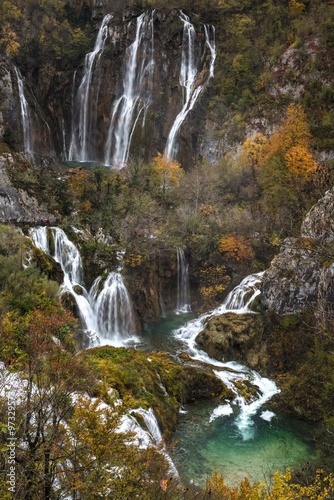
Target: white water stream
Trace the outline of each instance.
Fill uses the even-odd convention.
[[[199,96],[209,81],[214,75],[214,65],[216,56],[215,43],[215,32],[213,27],[204,25],[205,39],[206,39],[205,46],[200,58],[196,57],[196,34],[194,26],[192,25],[188,16],[181,12],[180,17],[183,23],[183,36],[181,62],[179,81],[183,91],[183,104],[181,110],[175,119],[168,136],[165,148],[164,154],[170,161],[175,158],[177,151],[177,146],[176,142],[180,129],[188,114],[193,108]],[[205,59],[206,50],[209,50],[210,58],[209,68],[205,70],[208,72],[206,78],[200,73],[204,70],[199,68],[199,62]]]
[[[70,241],[63,230],[59,228],[36,227],[30,229],[30,235],[36,246],[54,258],[60,265],[64,274],[64,279],[61,289],[61,293],[68,292],[73,296],[86,329],[93,343],[122,346],[132,341],[138,340],[135,334],[135,324],[131,301],[120,272],[111,272],[104,282],[100,276],[95,280],[89,292],[85,289],[82,260],[79,252],[75,245]],[[53,237],[54,252],[50,251],[48,240],[49,236]]]
[[[18,69],[14,65],[15,74],[16,72],[19,93],[21,116],[22,127],[23,133],[24,153],[27,158],[33,161],[34,152],[33,151],[32,126],[31,116],[29,106],[25,96],[24,90],[24,86],[22,77]]]
[[[121,95],[114,103],[112,107],[110,125],[105,150],[105,164],[117,168],[121,168],[126,165],[129,155],[131,140],[138,121],[141,115],[144,123],[146,111],[151,102],[152,98],[151,94],[154,65],[154,48],[153,21],[154,11],[150,12],[145,12],[136,19],[136,33],[134,42],[127,48],[124,61],[123,74],[123,90]]]
[[[191,312],[190,293],[188,271],[189,264],[186,260],[185,255],[183,250],[177,247],[177,301],[176,312],[177,314]]]
[[[197,349],[196,344],[196,337],[203,329],[208,319],[228,312],[232,312],[237,314],[252,313],[250,307],[254,300],[260,293],[259,286],[263,273],[256,273],[248,276],[236,287],[227,296],[223,304],[211,312],[204,314],[198,318],[190,321],[184,326],[178,329],[174,333],[175,337],[187,345],[191,358],[205,363],[215,368],[213,371],[217,377],[221,379],[236,395],[233,405],[238,405],[240,411],[235,422],[243,440],[251,439],[253,435],[252,427],[253,423],[252,418],[264,404],[280,391],[274,382],[266,378],[260,376],[256,371],[249,369],[242,365],[233,361],[224,363],[209,357],[204,351]],[[235,386],[234,381],[247,380],[254,386],[258,388],[258,396],[251,402],[247,402],[244,397],[240,395]],[[210,418],[211,421],[219,416],[230,415],[233,411],[231,404],[227,403],[216,408]]]
[[[104,18],[98,33],[93,51],[87,54],[85,60],[82,78],[78,89],[77,94],[73,100],[72,113],[72,133],[68,159],[83,162],[95,160],[95,145],[92,139],[94,131],[97,125],[97,117],[96,112],[101,82],[101,72],[100,61],[109,32],[109,24],[112,19],[112,15],[108,14]],[[74,75],[74,83],[75,81],[76,72]]]

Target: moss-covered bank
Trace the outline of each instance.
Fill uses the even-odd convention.
[[[124,348],[116,348],[109,346],[92,348],[82,353],[82,357],[93,369],[96,376],[110,386],[117,390],[121,398],[130,397],[133,401],[133,407],[153,408],[159,424],[164,435],[168,438],[174,430],[177,422],[180,405],[198,398],[233,397],[230,390],[225,387],[223,383],[212,374],[197,368],[178,365],[174,362],[164,353],[144,353]]]

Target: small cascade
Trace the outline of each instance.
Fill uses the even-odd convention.
[[[196,32],[188,17],[182,11],[179,16],[183,23],[183,35],[181,63],[179,82],[183,90],[183,105],[181,110],[175,119],[167,139],[164,154],[168,159],[173,160],[177,152],[176,143],[177,136],[182,125],[188,114],[193,108],[201,92],[214,75],[214,65],[216,56],[215,43],[215,32],[214,28],[204,24],[204,31],[206,40],[204,50],[201,56],[200,60],[204,60],[206,52],[209,49],[210,57],[210,62],[207,79],[200,75],[201,71],[198,67],[199,63],[195,49]]]
[[[152,408],[146,410],[142,408],[138,408],[133,411],[142,416],[144,422],[149,434],[152,443],[158,445],[162,443],[162,436],[156,417]]]
[[[186,260],[185,255],[183,250],[177,247],[177,304],[176,311],[178,314],[181,313],[191,312],[189,283],[188,270],[189,265]]]
[[[24,90],[24,86],[23,82],[22,77],[18,69],[15,66],[14,68],[17,78],[19,94],[21,113],[21,117],[23,133],[24,151],[25,156],[32,161],[34,154],[33,149],[32,128],[32,124],[31,115],[28,103],[25,96]]]
[[[129,334],[134,332],[134,319],[130,297],[119,272],[111,272],[104,283],[102,290],[99,293],[99,288],[101,281],[100,276],[96,279],[91,289],[89,296],[91,300],[97,320],[97,329],[101,337],[106,340],[111,340],[121,343]]]
[[[151,96],[153,72],[154,68],[154,50],[153,21],[154,11],[144,13],[137,18],[135,40],[127,49],[125,56],[123,71],[123,94],[113,103],[111,114],[111,118],[108,135],[105,148],[105,164],[117,168],[122,168],[128,161],[131,140],[138,121],[142,114],[144,125],[146,111],[151,102]]]
[[[264,403],[268,401],[272,396],[280,391],[274,382],[266,378],[261,377],[256,371],[251,370],[240,364],[235,362],[230,362],[224,363],[211,358],[203,351],[196,348],[196,337],[203,329],[208,319],[229,312],[233,312],[237,314],[246,313],[253,313],[250,308],[255,299],[260,293],[259,287],[263,272],[250,275],[246,278],[228,294],[223,304],[214,310],[195,319],[190,321],[184,326],[173,332],[176,338],[187,344],[191,358],[215,367],[214,373],[219,378],[234,392],[237,396],[235,401],[239,409],[239,413],[235,423],[241,435],[244,440],[251,439],[253,435],[252,430],[253,423],[252,418]],[[247,380],[253,385],[259,389],[257,398],[253,401],[249,403],[239,394],[235,386],[234,381]],[[212,421],[220,415],[230,415],[233,411],[231,405],[220,405],[214,412],[210,420]]]
[[[124,284],[121,274],[117,272],[111,272],[102,285],[102,278],[98,276],[88,293],[84,285],[82,260],[79,252],[75,245],[69,240],[63,230],[55,227],[49,228],[53,237],[54,251],[51,255],[48,239],[48,227],[42,227],[30,228],[30,235],[36,246],[54,258],[60,265],[64,274],[64,279],[61,289],[61,293],[68,292],[74,297],[81,317],[91,337],[97,336],[100,343],[118,346],[134,339],[135,324],[130,297]]]
[[[92,133],[96,128],[96,123],[97,119],[96,115],[97,105],[101,83],[100,79],[101,73],[100,59],[104,49],[106,40],[108,36],[108,26],[112,18],[112,14],[108,14],[104,18],[98,33],[93,51],[87,54],[85,60],[82,78],[76,95],[72,101],[72,134],[69,152],[69,160],[76,160],[82,162],[95,160],[95,153],[91,138]],[[74,84],[76,78],[74,74]]]

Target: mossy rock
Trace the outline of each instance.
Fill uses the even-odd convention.
[[[152,407],[164,436],[168,438],[175,429],[178,420],[179,410],[182,404],[198,398],[210,398],[221,395],[225,397],[231,397],[230,392],[221,381],[212,374],[193,367],[180,366],[170,359],[166,353],[144,353],[124,348],[116,348],[109,346],[91,348],[80,355],[93,367],[94,371],[99,378],[104,380],[112,387],[117,390],[121,398],[130,397],[136,406],[146,408]]]

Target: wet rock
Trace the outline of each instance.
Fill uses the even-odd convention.
[[[222,361],[235,360],[241,360],[246,361],[249,366],[253,368],[258,369],[265,364],[265,344],[263,340],[264,326],[263,321],[261,316],[256,314],[243,314],[227,313],[216,317],[209,320],[204,330],[197,336],[196,341],[199,346],[207,352],[210,356]]]

